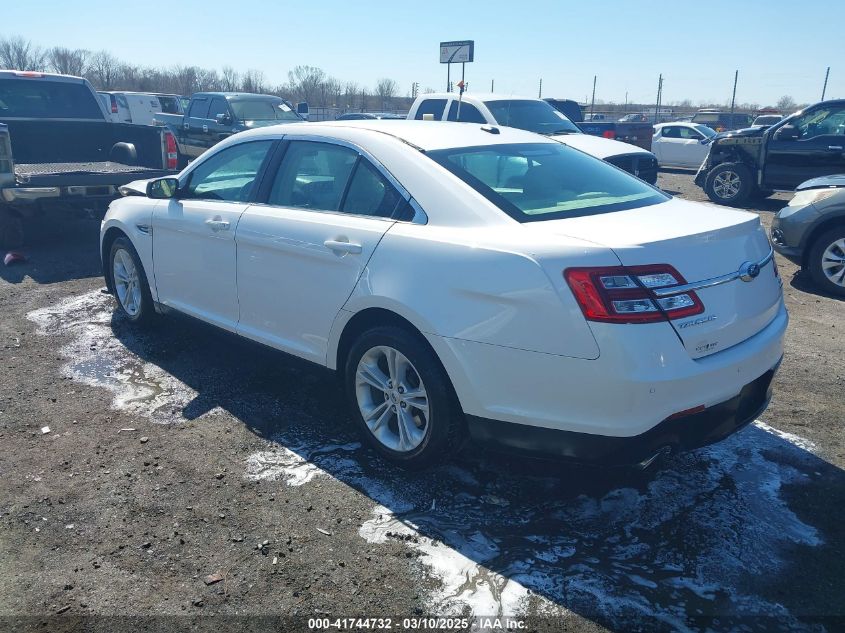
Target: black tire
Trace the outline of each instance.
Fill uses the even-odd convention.
[[[157,317],[147,278],[142,264],[137,252],[129,239],[125,237],[119,237],[112,243],[109,255],[109,274],[111,278],[111,283],[118,309],[130,322],[141,325],[150,325]],[[117,288],[118,282],[115,278],[115,259],[123,252],[131,258],[137,272],[139,294],[136,311],[128,310],[121,299]]]
[[[462,447],[466,434],[464,417],[450,381],[438,360],[427,344],[416,335],[396,326],[375,327],[361,334],[352,346],[346,360],[343,375],[345,389],[356,425],[365,441],[374,449],[388,459],[410,469],[422,469],[449,459]],[[408,450],[395,450],[376,437],[365,421],[359,401],[359,390],[370,389],[373,401],[382,402],[397,413],[384,412],[389,416],[384,423],[385,431],[399,438],[398,423],[398,405],[391,405],[387,395],[375,388],[359,385],[358,374],[359,362],[367,355],[371,359],[374,350],[391,348],[401,353],[410,363],[412,372],[416,373],[427,395],[428,413],[422,433],[422,440],[415,448]],[[421,421],[420,412],[411,407],[402,407],[407,412],[414,411],[417,421]],[[410,374],[411,383],[415,373]]]
[[[747,202],[755,188],[751,171],[744,165],[740,163],[723,163],[712,168],[706,176],[704,189],[711,201],[720,204],[730,206],[741,206]],[[729,195],[729,190],[736,192]]]
[[[831,270],[835,281],[830,279],[825,273],[822,264],[827,250],[831,248],[834,256],[845,257],[845,224],[830,229],[815,238],[808,252],[806,266],[815,284],[821,289],[831,295],[845,297],[845,265],[841,269],[836,267]]]

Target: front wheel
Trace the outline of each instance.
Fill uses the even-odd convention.
[[[131,322],[147,324],[155,318],[155,311],[153,301],[146,276],[138,254],[127,237],[119,237],[111,246],[109,262],[114,292],[120,310]]]
[[[717,204],[732,206],[741,206],[747,201],[755,187],[750,169],[741,163],[723,163],[712,168],[707,175],[704,189],[710,199]]]
[[[838,296],[845,296],[845,226],[839,226],[826,231],[815,239],[809,250],[807,264],[810,274],[817,286],[831,294]]]
[[[359,430],[368,443],[383,456],[410,468],[423,468],[448,458],[461,446],[464,435],[464,422],[462,413],[447,375],[429,347],[416,336],[399,327],[388,326],[374,328],[362,334],[350,350],[344,372],[347,393]]]

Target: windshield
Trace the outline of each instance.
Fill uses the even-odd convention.
[[[253,99],[247,100],[231,101],[230,105],[237,119],[243,121],[258,121],[273,120],[296,121],[301,120],[299,116],[293,111],[291,107],[282,101]]]
[[[711,137],[717,134],[714,130],[707,126],[703,125],[694,125],[695,129],[707,137]]]
[[[447,169],[519,222],[527,222],[584,216],[642,207],[667,201],[669,197],[656,189],[605,162],[558,143],[529,143],[457,148],[427,152],[427,156]]]
[[[498,124],[544,134],[580,133],[580,129],[571,122],[568,118],[545,101],[521,99],[514,100],[500,100],[484,101]]]

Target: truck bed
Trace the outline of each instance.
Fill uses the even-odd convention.
[[[14,170],[17,182],[24,186],[41,187],[75,185],[87,186],[110,185],[118,186],[135,180],[160,177],[173,173],[166,170],[127,165],[111,161],[102,161],[98,162],[63,162],[28,164],[15,164]]]

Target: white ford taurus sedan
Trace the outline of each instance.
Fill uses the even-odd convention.
[[[772,250],[756,215],[674,199],[621,170],[557,142],[524,131],[473,124],[402,121],[357,121],[277,126],[238,134],[214,147],[176,177],[152,181],[111,205],[102,225],[101,248],[107,285],[130,322],[146,322],[172,309],[339,372],[360,430],[375,450],[406,465],[423,466],[454,452],[466,439],[554,456],[616,464],[647,463],[658,454],[697,447],[722,439],[754,419],[769,403],[771,380],[781,359],[787,318]]]

